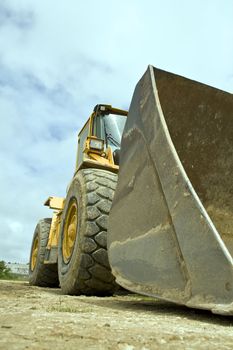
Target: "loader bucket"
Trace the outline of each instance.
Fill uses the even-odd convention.
[[[206,309],[218,314],[233,315],[233,137],[233,95],[211,87],[149,66],[147,71],[138,83],[134,92],[122,140],[119,177],[109,221],[108,246],[110,265],[118,283],[129,290],[195,308]]]

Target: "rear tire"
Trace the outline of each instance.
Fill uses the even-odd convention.
[[[46,287],[58,287],[59,285],[57,266],[57,264],[44,264],[45,252],[48,241],[51,223],[52,219],[48,218],[39,221],[36,227],[33,238],[32,243],[30,256],[29,269],[29,284],[37,286]]]
[[[58,249],[58,266],[60,285],[63,293],[73,295],[111,295],[118,287],[112,274],[108,259],[107,250],[107,233],[108,217],[112,202],[117,181],[117,175],[104,170],[94,169],[80,170],[73,180],[68,191],[62,216]],[[68,245],[69,238],[71,239]]]

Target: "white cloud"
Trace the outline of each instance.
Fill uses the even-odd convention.
[[[142,75],[149,63],[170,71],[231,91],[233,84],[233,27],[232,16],[233,4],[231,0],[198,0],[188,1],[180,0],[148,1],[131,0],[95,1],[54,1],[7,0],[0,3],[0,113],[1,130],[0,143],[0,156],[1,168],[0,177],[1,199],[0,217],[2,224],[0,230],[0,259],[15,261],[27,261],[34,227],[39,218],[49,216],[49,211],[41,205],[48,195],[64,195],[67,184],[73,173],[76,154],[76,135],[96,103],[109,103],[117,107],[127,109],[136,83]]]

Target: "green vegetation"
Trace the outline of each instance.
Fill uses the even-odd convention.
[[[7,267],[7,265],[4,261],[0,261],[0,279],[9,280],[28,280],[28,276],[25,276],[14,273],[12,273],[11,269]]]
[[[12,279],[12,274],[10,269],[9,269],[4,261],[0,261],[0,279]]]
[[[18,281],[28,281],[28,276],[18,274],[14,273],[10,273],[10,278],[6,278],[9,279],[10,279]]]
[[[87,313],[92,311],[92,309],[90,308],[84,310],[80,308],[75,307],[63,306],[52,306],[46,311],[51,312],[62,312],[66,313],[64,312],[71,313]]]
[[[59,298],[59,303],[55,305],[50,306],[47,310],[48,312],[52,312],[75,313],[86,313],[91,312],[94,310],[90,307],[91,308],[84,308],[86,309],[81,308],[78,306],[71,306],[67,305],[67,301],[62,300],[62,298]]]

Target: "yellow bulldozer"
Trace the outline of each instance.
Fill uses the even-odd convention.
[[[44,204],[55,210],[52,218],[39,221],[34,234],[31,251],[29,274],[30,284],[44,286],[61,286],[63,292],[68,294],[105,295],[112,294],[120,286],[131,291],[195,308],[206,309],[218,314],[233,315],[233,127],[233,98],[232,94],[150,66],[136,86],[128,113],[107,105],[97,105],[79,134],[77,162],[74,176],[68,187],[66,198],[50,197]]]

